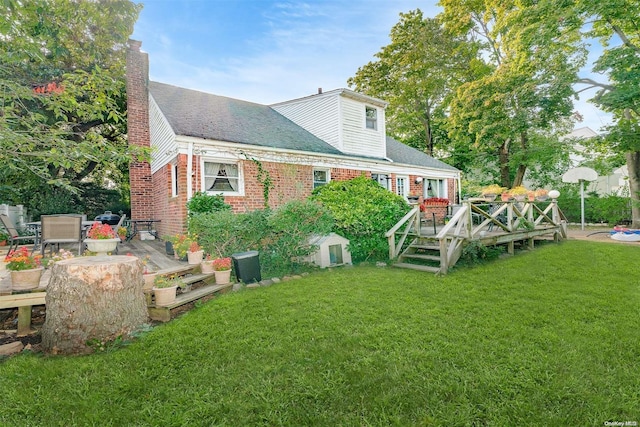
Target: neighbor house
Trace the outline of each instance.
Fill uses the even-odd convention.
[[[308,197],[315,188],[334,180],[345,180],[364,175],[378,182],[387,189],[406,198],[412,195],[445,197],[455,202],[459,189],[460,171],[385,135],[385,114],[386,102],[345,89],[322,92],[303,98],[268,106],[149,81],[148,76],[148,55],[140,51],[141,42],[130,40],[127,59],[128,133],[129,143],[152,148],[151,162],[132,163],[130,170],[132,219],[159,219],[158,230],[161,235],[184,232],[187,217],[186,202],[198,191],[221,195],[236,213],[264,208],[263,182],[268,173],[272,183],[268,201],[269,207],[276,207],[288,201]]]

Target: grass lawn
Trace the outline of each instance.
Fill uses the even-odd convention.
[[[459,269],[442,279],[426,273],[388,268],[358,267],[315,273],[305,278],[254,290],[225,295],[147,333],[128,346],[89,356],[73,357],[22,355],[0,362],[0,425],[41,426],[207,425],[372,426],[391,425],[602,426],[607,421],[640,421],[640,278],[638,266],[640,246],[570,241],[557,245],[552,244],[474,268]]]

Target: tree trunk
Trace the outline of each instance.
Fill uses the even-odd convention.
[[[499,148],[498,157],[499,155],[499,166],[500,172],[501,186],[508,188],[511,188],[509,168],[509,149],[510,139],[506,139],[503,143]]]
[[[634,152],[627,152],[625,154],[629,177],[629,183],[631,202],[632,223],[631,227],[636,229],[640,228],[640,152],[636,151]]]
[[[44,350],[55,354],[59,353],[70,354],[91,352],[92,348],[87,342],[104,342],[111,341],[121,336],[125,337],[148,320],[143,287],[143,265],[138,258],[131,256],[98,256],[77,258],[58,262],[52,267],[52,276],[47,287],[46,306],[46,319],[42,329],[42,342]]]

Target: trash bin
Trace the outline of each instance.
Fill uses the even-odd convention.
[[[257,282],[261,281],[261,276],[259,258],[259,251],[246,251],[248,252],[236,253],[231,255],[237,280],[246,283]]]

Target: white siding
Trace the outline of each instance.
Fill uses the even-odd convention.
[[[151,172],[153,173],[160,169],[176,156],[177,150],[176,136],[168,122],[151,96],[149,102],[149,124],[150,140],[152,149],[151,160]]]
[[[341,104],[343,133],[343,142],[341,150],[345,153],[359,155],[382,158],[386,156],[385,131],[384,120],[385,122],[384,109],[378,106],[370,105],[377,110],[377,129],[375,130],[366,128],[365,111],[367,104],[347,97],[341,97]]]
[[[273,106],[272,108],[306,130],[339,150],[343,150],[340,134],[339,121],[339,107],[338,96],[334,95],[332,96],[320,96],[298,102],[294,102]]]

